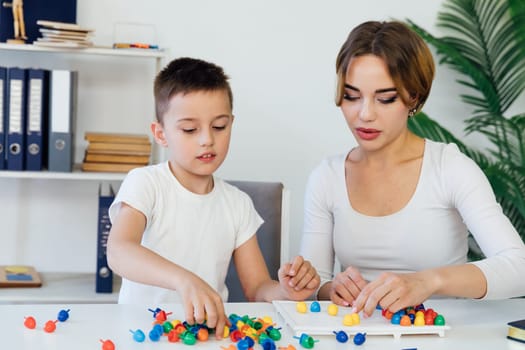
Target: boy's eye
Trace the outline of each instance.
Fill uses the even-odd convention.
[[[185,133],[192,133],[197,129],[193,128],[182,128],[182,131]]]

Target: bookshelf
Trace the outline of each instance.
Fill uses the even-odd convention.
[[[117,303],[118,299],[118,293],[121,283],[121,278],[115,277],[113,283],[113,293],[95,293],[95,275],[87,273],[40,273],[43,283],[42,287],[32,288],[0,288],[0,305],[5,304],[77,304],[88,303],[92,304],[97,303]]]
[[[77,48],[61,48],[38,46],[27,44],[22,45],[14,44],[0,43],[0,50],[23,51],[62,54],[85,55],[121,56],[119,57],[139,57],[152,58],[156,60],[156,71],[160,71],[162,60],[165,56],[165,51],[161,50],[152,50],[129,48],[131,49],[114,49],[110,47],[101,47]]]
[[[3,236],[0,245],[0,260],[4,265],[25,264],[34,266],[43,278],[42,288],[0,288],[0,304],[57,303],[116,303],[121,279],[114,274],[113,293],[95,293],[95,286],[98,204],[98,192],[100,184],[107,183],[118,186],[125,177],[125,173],[91,172],[82,172],[78,163],[72,172],[28,171],[16,171],[0,170],[0,189],[3,193],[3,201],[8,204],[0,213]],[[69,69],[79,71],[79,85],[83,84],[91,89],[78,90],[78,98],[82,100],[84,109],[77,111],[75,161],[84,153],[80,141],[85,131],[102,131],[148,133],[144,127],[152,118],[155,110],[143,101],[152,97],[153,77],[161,68],[166,52],[159,50],[131,49],[115,49],[107,47],[95,47],[76,49],[0,43],[0,65],[28,67],[39,66],[45,69]],[[144,107],[135,114],[135,105],[118,113],[108,113],[107,105],[129,102],[125,99]],[[119,90],[139,85],[145,88],[133,90],[129,96]],[[158,149],[153,148],[151,158],[152,163],[159,160]]]

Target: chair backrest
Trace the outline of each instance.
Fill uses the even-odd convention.
[[[259,215],[263,218],[264,222],[257,232],[257,239],[272,279],[277,279],[277,273],[282,261],[287,260],[288,250],[288,216],[289,196],[282,183],[270,182],[242,181],[227,181],[250,196]],[[244,302],[246,299],[243,293],[232,258],[226,280],[226,284],[229,290],[229,295],[228,302]]]

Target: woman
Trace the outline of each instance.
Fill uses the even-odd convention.
[[[377,305],[394,312],[405,307],[417,305],[434,295],[473,298],[503,298],[525,295],[525,246],[515,229],[502,211],[484,174],[474,162],[459,151],[456,145],[433,142],[416,136],[407,128],[407,120],[420,110],[429,95],[434,75],[434,64],[432,56],[424,41],[404,24],[395,22],[366,22],[353,29],[340,50],[336,63],[338,83],[336,100],[357,143],[357,147],[340,155],[327,158],[312,172],[307,187],[305,201],[305,224],[301,254],[316,267],[322,278],[318,299],[331,299],[335,304],[354,307],[353,311],[371,315]],[[469,230],[487,258],[480,261],[467,263]],[[333,275],[335,257],[340,262],[342,272]]]

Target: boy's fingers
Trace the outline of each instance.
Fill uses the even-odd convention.
[[[304,260],[302,256],[296,256],[293,260],[291,264],[291,267],[288,273],[290,276],[294,276],[296,275],[303,264],[304,262]]]
[[[195,323],[194,314],[194,309],[192,304],[190,303],[185,303],[184,307],[185,319],[189,324],[193,324]]]

